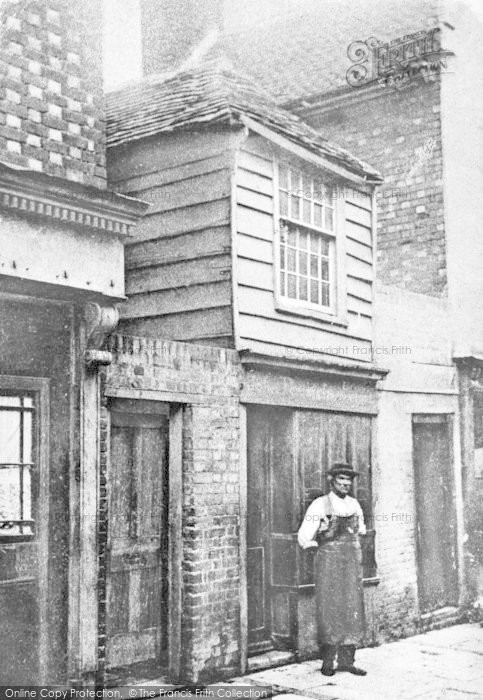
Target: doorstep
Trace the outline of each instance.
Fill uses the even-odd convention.
[[[289,651],[283,651],[274,650],[254,656],[248,658],[247,668],[247,672],[254,672],[289,664],[295,662],[296,658],[294,653]]]
[[[462,613],[458,607],[452,606],[446,606],[446,607],[427,613],[421,615],[419,619],[420,632],[426,632],[440,629],[457,624],[461,621]]]

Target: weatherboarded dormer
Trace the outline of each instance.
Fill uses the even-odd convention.
[[[314,585],[309,566],[297,548],[296,533],[306,505],[326,487],[326,475],[334,461],[350,461],[359,473],[357,495],[369,525],[372,521],[372,438],[377,407],[376,381],[385,373],[374,366],[372,339],[372,292],[375,225],[372,202],[379,175],[375,170],[330,143],[293,115],[268,102],[262,91],[218,62],[154,78],[108,96],[108,179],[111,187],[149,202],[150,207],[126,248],[126,302],[120,309],[122,330],[128,334],[234,348],[239,365],[238,432],[243,447],[236,451],[238,474],[226,492],[220,490],[218,474],[208,477],[190,502],[193,513],[213,512],[211,487],[228,499],[232,484],[239,498],[239,549],[238,568],[225,575],[237,582],[236,633],[230,625],[229,613],[218,613],[211,601],[205,605],[203,583],[186,582],[185,590],[199,598],[182,659],[193,678],[232,673],[230,657],[200,631],[212,628],[236,650],[235,664],[245,670],[247,656],[276,648],[297,650],[301,657],[316,652]],[[367,604],[372,607],[377,582],[373,531],[370,527],[363,543]],[[228,466],[216,456],[193,448],[208,471],[228,473]],[[195,432],[208,438],[202,415],[194,410]],[[167,369],[160,358],[152,371],[163,378]],[[202,390],[193,380],[189,389],[197,394]],[[204,551],[199,566],[205,568]]]
[[[122,310],[123,328],[138,334],[221,345],[243,350],[294,357],[294,352],[312,356],[332,354],[359,361],[370,360],[374,240],[373,191],[380,178],[375,170],[328,142],[299,119],[271,103],[251,83],[217,63],[182,73],[156,77],[108,96],[108,170],[111,187],[141,197],[152,205],[126,249],[128,302]]]

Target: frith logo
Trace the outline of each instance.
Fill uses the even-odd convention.
[[[357,41],[350,44],[347,50],[347,54],[353,65],[347,70],[346,77],[348,84],[353,87],[361,87],[376,82],[384,86],[400,88],[406,86],[413,78],[422,77],[425,81],[432,80],[440,73],[443,68],[447,68],[446,57],[454,54],[441,48],[440,43],[440,28],[435,28],[429,31],[425,30],[396,39],[390,42],[383,42],[373,37],[363,41]]]

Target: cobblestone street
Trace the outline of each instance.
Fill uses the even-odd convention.
[[[332,677],[325,677],[320,674],[320,661],[312,661],[288,665],[252,674],[230,681],[237,684],[275,685],[280,699],[293,700],[299,696],[324,700],[457,700],[461,699],[472,700],[483,698],[483,630],[479,624],[462,624],[370,648],[363,649],[357,652],[356,663],[368,671],[367,677],[357,677],[347,673],[337,673]]]

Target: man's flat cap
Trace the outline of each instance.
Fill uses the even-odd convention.
[[[331,476],[335,476],[342,475],[347,476],[353,478],[358,476],[359,472],[355,471],[350,464],[346,463],[334,463],[328,473]]]

